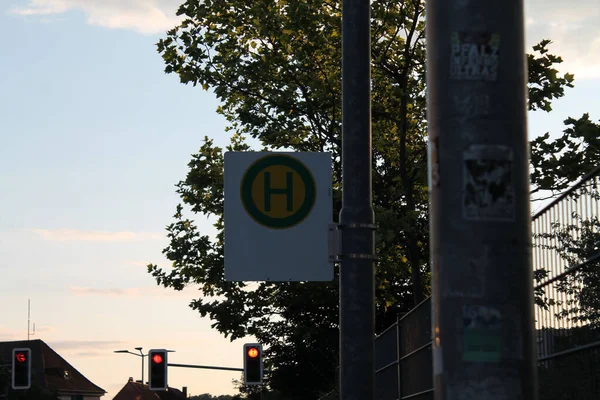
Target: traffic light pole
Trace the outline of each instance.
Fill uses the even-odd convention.
[[[149,354],[144,354],[142,351],[143,347],[136,347],[135,350],[138,350],[139,354],[137,353],[132,352],[128,350],[122,350],[112,351],[115,353],[125,353],[134,355],[142,358],[142,359],[141,382],[144,383],[144,371],[145,357]],[[174,352],[174,350],[168,350],[168,352]]]
[[[469,398],[486,398],[520,400],[536,400],[537,392],[534,341],[528,153],[526,118],[526,64],[524,44],[523,1],[427,0],[427,69],[431,220],[432,296],[434,341],[433,348],[433,363],[436,400],[457,399],[470,392]]]
[[[342,208],[340,214],[340,223],[337,228],[341,231],[340,268],[340,400],[372,400],[374,396],[374,272],[373,268],[374,248],[374,214],[372,203],[371,93],[370,4],[370,0],[342,0]]]
[[[140,349],[140,351],[142,360],[142,376],[141,381],[142,379],[142,384],[144,384],[144,359],[146,355],[144,355],[141,351]]]
[[[170,367],[194,368],[203,369],[221,370],[234,371],[238,371],[242,372],[245,370],[242,368],[227,367],[211,366],[198,365],[182,364],[176,364],[168,363],[167,366]]]

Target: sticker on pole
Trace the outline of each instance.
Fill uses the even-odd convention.
[[[513,152],[509,147],[498,145],[472,145],[463,154],[464,167],[463,178],[463,216],[469,220],[483,220],[512,221],[515,217],[515,197],[513,179]]]
[[[292,227],[303,221],[310,213],[316,201],[316,188],[315,181],[311,173],[303,163],[296,159],[286,155],[279,155],[275,154],[263,157],[253,163],[246,171],[241,182],[240,192],[242,203],[247,213],[255,222],[268,228],[279,229],[284,229]]]
[[[502,318],[500,311],[494,308],[490,307],[475,305],[464,305],[463,310],[464,338],[463,345],[463,360],[471,362],[484,362],[497,363],[501,360],[502,348],[501,328]]]
[[[451,48],[450,79],[461,80],[496,81],[498,73],[500,38],[499,34],[484,32],[453,32],[451,36]]]

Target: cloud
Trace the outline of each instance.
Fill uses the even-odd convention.
[[[24,16],[43,16],[60,14],[70,11],[82,11],[87,17],[87,22],[92,25],[115,29],[130,29],[143,34],[152,34],[161,33],[175,26],[182,19],[175,16],[175,13],[182,0],[29,0],[27,4],[14,7],[9,11],[13,14]]]
[[[56,333],[59,331],[56,327],[50,326],[44,326],[36,325],[35,328],[35,332],[38,333],[46,333],[44,334],[51,333]]]
[[[108,355],[106,351],[96,350],[91,350],[87,351],[84,351],[76,353],[75,352],[75,356],[80,357],[105,357]]]
[[[527,44],[529,52],[532,45],[546,38],[554,41],[551,51],[563,57],[564,62],[560,67],[561,72],[571,72],[576,74],[576,78],[600,78],[600,30],[596,29],[596,22],[600,17],[600,8],[597,0],[575,0],[569,3],[562,0],[530,0],[526,3]],[[152,34],[161,33],[176,26],[182,19],[174,14],[183,0],[27,0],[26,4],[13,7],[10,12],[17,15],[32,17],[40,17],[63,14],[69,11],[79,11],[85,13],[88,24],[114,29],[129,29],[144,34]]]
[[[124,341],[110,340],[99,341],[95,340],[61,340],[59,341],[48,341],[48,344],[55,350],[59,349],[68,351],[70,350],[93,349],[111,348],[121,346],[127,344]]]
[[[76,286],[70,288],[70,292],[74,295],[95,295],[117,297],[128,297],[139,296],[141,292],[139,288],[103,288],[81,287],[74,287]]]
[[[549,39],[554,42],[550,47],[550,52],[562,57],[564,61],[558,69],[562,72],[569,72],[575,74],[576,79],[600,78],[600,31],[596,27],[597,22],[600,18],[600,7],[598,7],[598,0],[576,0],[572,2],[565,2],[561,0],[531,0],[526,3],[527,28],[527,38],[528,52],[531,46],[543,39]]]
[[[159,296],[166,296],[197,297],[199,293],[196,287],[190,286],[181,291],[177,291],[170,288],[159,287],[157,286],[130,288],[98,288],[73,286],[68,289],[73,295],[80,296],[96,296],[119,297],[138,297],[149,296],[154,297]]]
[[[3,329],[2,329],[0,329],[0,341],[11,341],[22,340],[26,339],[26,334],[27,334],[26,330]]]
[[[58,14],[63,13],[69,10],[69,6],[67,1],[55,0],[56,1],[31,0],[29,4],[22,8],[16,7],[11,10],[15,14],[26,16],[35,15],[45,15]]]
[[[150,262],[144,261],[127,261],[126,264],[127,265],[132,267],[141,268],[146,268]]]
[[[152,232],[137,232],[123,231],[119,232],[97,231],[89,231],[70,229],[33,229],[29,231],[41,236],[42,239],[52,241],[85,241],[108,242],[155,240],[164,238],[163,234]]]
[[[25,340],[27,337],[27,329],[25,328],[20,330],[14,329],[0,329],[0,341],[6,341]],[[57,327],[45,325],[40,326],[38,325],[35,326],[35,333],[33,329],[34,324],[32,322],[30,333],[32,339],[36,339],[40,333],[55,333],[60,331]]]
[[[528,0],[526,4],[527,48],[543,39],[548,38],[554,42],[551,51],[563,57],[564,62],[559,69],[563,72],[574,72],[577,79],[600,78],[600,30],[596,29],[596,22],[600,17],[600,8],[597,0],[575,0],[569,3],[562,0]],[[10,11],[13,14],[29,17],[44,17],[63,14],[69,11],[79,11],[85,13],[88,24],[114,29],[129,29],[144,34],[152,34],[161,33],[177,25],[182,19],[174,14],[183,0],[28,0],[26,4],[13,7]]]
[[[123,341],[113,340],[59,340],[57,341],[47,340],[48,345],[60,354],[61,353],[69,353],[73,356],[90,357],[105,357],[111,355],[114,350],[127,347],[128,343]]]

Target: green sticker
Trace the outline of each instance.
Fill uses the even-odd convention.
[[[501,337],[498,331],[484,328],[485,329],[469,329],[465,330],[464,335],[463,360],[473,362],[489,362],[496,363],[500,361],[502,349]]]
[[[464,326],[463,347],[463,361],[474,362],[485,362],[496,363],[501,360],[502,350],[501,324],[502,322],[500,312],[496,309],[489,307],[468,305],[463,307],[463,322]]]

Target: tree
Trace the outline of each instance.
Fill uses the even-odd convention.
[[[568,118],[563,122],[567,127],[563,132],[562,136],[551,141],[549,131],[531,142],[531,152],[533,171],[531,175],[531,180],[535,187],[532,192],[551,191],[550,197],[553,197],[567,189],[571,184],[584,174],[600,164],[600,125],[590,120],[589,114],[585,113],[580,119]]]
[[[232,140],[227,150],[244,151],[251,150],[244,137],[254,137],[266,150],[328,151],[332,154],[335,220],[341,207],[341,63],[340,2],[331,0],[261,0],[250,2],[239,0],[187,0],[177,12],[186,19],[156,44],[165,62],[166,73],[177,73],[182,83],[213,90],[221,103],[217,111],[227,119]],[[183,205],[178,204],[173,223],[166,228],[170,243],[163,253],[173,264],[167,272],[153,264],[148,268],[159,284],[179,291],[187,285],[197,285],[203,298],[192,301],[191,307],[214,321],[213,327],[230,339],[253,335],[267,346],[265,363],[269,385],[288,399],[314,399],[334,386],[338,344],[338,279],[331,282],[263,283],[254,284],[225,282],[223,278],[223,150],[206,137],[201,149],[191,157],[188,176],[177,184],[177,191],[192,214],[215,215],[218,234],[214,241],[199,231],[191,218],[185,215]],[[376,328],[379,332],[429,294],[427,158],[425,77],[424,8],[422,1],[393,2],[374,0],[372,4],[372,67],[373,199],[378,223],[376,277]],[[547,41],[539,44],[530,57],[530,109],[550,110],[550,100],[563,96],[565,87],[572,86],[573,76],[558,74],[553,65],[561,62],[560,58],[549,54]]]

